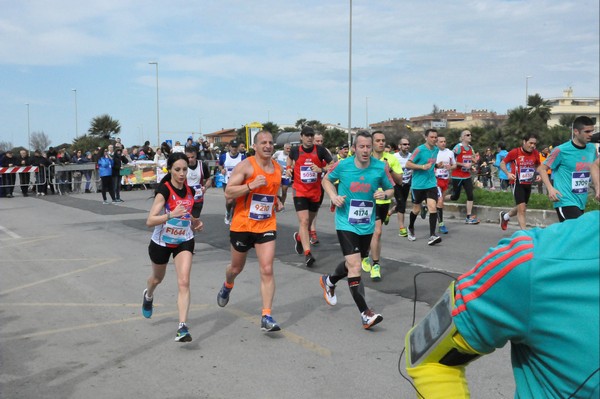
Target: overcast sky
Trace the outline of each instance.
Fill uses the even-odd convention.
[[[106,113],[121,123],[123,141],[127,146],[157,140],[156,95],[156,68],[147,62],[158,61],[161,139],[185,140],[190,133],[208,133],[224,128],[237,128],[252,121],[294,124],[298,118],[317,119],[324,123],[348,124],[349,0],[181,1],[77,0],[29,1],[0,1],[0,140],[23,146],[27,143],[29,103],[29,131],[44,131],[56,146],[88,131],[91,119]],[[362,126],[382,120],[428,114],[435,104],[441,109],[489,109],[501,114],[525,102],[526,76],[530,75],[529,94],[538,93],[545,98],[560,97],[565,88],[572,86],[575,96],[599,97],[599,0],[449,1],[353,0],[352,103],[352,126]]]

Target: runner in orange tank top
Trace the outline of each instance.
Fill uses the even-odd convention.
[[[260,287],[263,305],[261,323],[261,329],[268,332],[281,330],[279,326],[271,316],[271,311],[275,288],[275,283],[273,273],[273,264],[275,252],[276,226],[275,212],[280,211],[283,206],[278,199],[277,195],[281,181],[281,168],[272,158],[274,148],[273,137],[269,131],[260,131],[254,138],[252,146],[255,152],[255,156],[246,159],[237,165],[233,171],[225,191],[226,199],[236,199],[235,212],[230,226],[231,263],[227,266],[225,281],[217,296],[217,304],[222,307],[227,305],[235,279],[244,269],[248,251],[254,247],[258,258],[261,281]]]

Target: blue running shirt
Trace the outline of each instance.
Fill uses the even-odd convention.
[[[455,303],[453,319],[457,329],[471,347],[481,353],[489,353],[511,341],[512,367],[517,388],[515,398],[567,398],[582,384],[576,398],[598,398],[600,377],[594,370],[598,367],[600,350],[599,311],[599,260],[598,243],[600,220],[600,211],[592,211],[576,219],[554,224],[544,229],[538,228],[519,231],[509,238],[502,239],[496,248],[491,248],[472,270],[459,277],[455,287]]]
[[[384,191],[393,188],[394,184],[384,162],[378,160],[372,156],[368,167],[363,169],[358,168],[355,164],[355,156],[338,161],[325,177],[332,183],[339,179],[338,195],[345,196],[345,206],[336,208],[335,219],[336,229],[353,232],[359,235],[373,234],[375,225],[375,200],[373,196],[380,186]]]
[[[584,211],[587,201],[589,184],[591,180],[591,165],[597,158],[596,148],[593,144],[589,144],[584,148],[575,147],[572,141],[570,141],[560,145],[554,149],[544,164],[551,168],[554,188],[562,194],[559,201],[553,203],[554,208],[569,206],[576,206]]]
[[[434,166],[436,162],[439,150],[437,146],[434,146],[433,149],[429,149],[424,143],[415,149],[410,159],[411,162],[421,165],[430,162],[432,163],[432,167],[427,170],[417,169],[413,169],[412,186],[413,189],[428,189],[437,187],[437,183]]]

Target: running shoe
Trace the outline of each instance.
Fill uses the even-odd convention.
[[[369,257],[365,257],[364,259],[363,257],[361,264],[363,271],[368,272],[370,272],[372,268],[371,264],[369,260]]]
[[[507,230],[508,224],[508,220],[505,220],[504,216],[506,213],[505,211],[501,211],[499,214],[500,218],[500,226],[502,230]]]
[[[415,241],[416,239],[416,238],[415,234],[414,229],[408,228],[408,230],[407,237],[409,241]]]
[[[421,204],[421,208],[420,215],[422,219],[425,219],[428,211],[427,206],[426,204]]]
[[[370,274],[371,279],[374,281],[380,281],[381,279],[380,265],[378,263],[374,263],[376,264],[373,264]]]
[[[407,237],[408,233],[406,228],[400,228],[399,230],[399,234],[397,234],[401,237]]]
[[[230,225],[230,219],[229,214],[227,211],[224,217],[224,222],[226,225]]]
[[[104,206],[105,205],[109,204],[109,201],[105,201],[107,200],[103,201]]]
[[[471,216],[466,218],[465,220],[465,224],[479,224],[481,220],[477,219],[476,215],[471,215]]]
[[[388,213],[385,218],[383,222],[385,224],[383,225],[388,225],[389,223],[390,218],[390,214]]]
[[[331,203],[330,206],[330,210],[331,212],[335,212],[336,208],[335,204]]]
[[[274,319],[269,315],[263,315],[261,319],[261,327],[262,331],[269,332],[271,332],[280,331],[280,327]]]
[[[149,301],[146,297],[147,290],[146,288],[143,292],[143,296],[142,313],[145,318],[151,318],[153,311],[153,299]]]
[[[190,333],[189,334],[188,326],[184,323],[180,323],[180,324],[175,340],[177,342],[190,342],[192,341],[192,337]]]
[[[303,254],[304,251],[302,243],[299,236],[298,232],[294,232],[293,236],[294,238],[295,245],[295,249],[296,253],[300,255]]]
[[[112,200],[112,204],[118,204],[119,202],[120,201],[114,200]]]
[[[328,286],[326,281],[328,276],[327,275],[323,275],[320,279],[320,284],[323,290],[323,294],[324,298],[329,305],[334,307],[337,303],[337,298],[335,294],[335,286],[333,287]]]
[[[316,261],[316,260],[312,255],[310,252],[305,256],[305,266],[309,268],[313,266]]]
[[[310,244],[313,245],[318,245],[320,241],[319,240],[317,236],[316,231],[311,231],[310,234]]]
[[[445,222],[440,222],[439,225],[439,232],[443,234],[448,234],[448,230],[444,223]]]
[[[365,329],[369,329],[375,325],[381,322],[383,319],[382,315],[374,313],[372,309],[369,309],[361,313],[361,317],[364,330]]]
[[[226,287],[224,283],[217,296],[217,302],[220,307],[225,307],[227,304],[229,300],[231,289]]]
[[[430,245],[431,246],[439,243],[442,242],[442,241],[441,237],[434,235],[432,235],[428,240],[428,245]]]

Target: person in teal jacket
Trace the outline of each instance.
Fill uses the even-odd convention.
[[[515,233],[512,237],[501,240],[498,246],[489,250],[473,269],[459,277],[453,285],[454,293],[451,315],[456,332],[435,343],[436,347],[453,346],[451,350],[434,359],[426,354],[425,360],[412,359],[407,369],[421,395],[426,398],[461,398],[470,397],[464,371],[469,355],[488,354],[510,342],[512,355],[512,364],[516,387],[515,398],[600,398],[599,355],[600,260],[598,246],[600,231],[600,211],[592,211],[577,219],[555,224],[545,229],[537,228]],[[458,354],[463,355],[466,360],[462,365]],[[448,362],[450,352],[454,351],[452,362]]]

